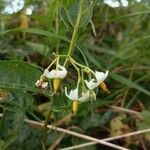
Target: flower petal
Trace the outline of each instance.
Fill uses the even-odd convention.
[[[63,79],[67,74],[67,72],[65,71],[56,71],[56,75],[55,78],[58,78]]]
[[[106,71],[106,73],[95,71],[95,75],[97,80],[99,83],[100,84],[101,83],[107,78],[109,71]]]
[[[38,82],[35,83],[35,86],[40,87],[43,89],[47,87],[48,86],[48,82],[43,81],[45,80],[40,79],[36,81]]]
[[[85,82],[88,88],[92,90],[92,89],[96,88],[99,84],[97,81],[96,83],[94,79],[92,79],[88,82],[86,79]]]
[[[78,100],[78,88],[75,89],[70,91],[69,95],[68,96],[67,89],[65,86],[65,94],[69,99],[74,100]]]
[[[74,100],[78,100],[78,88],[75,89],[70,91],[70,95],[69,93],[71,99]]]
[[[67,74],[67,72],[66,68],[60,65],[58,65],[58,68],[62,69],[61,70],[59,74],[60,74],[60,78],[64,78]]]
[[[41,86],[43,89],[47,87],[48,86],[48,82],[44,82]]]
[[[59,69],[61,70],[57,70],[55,69],[54,71],[54,69],[50,71],[47,70],[49,69],[45,69],[44,73],[46,77],[50,79],[57,78],[63,79],[67,74],[67,72],[66,68],[62,67],[64,66],[58,65],[58,69]]]
[[[48,78],[50,79],[55,78],[55,70],[48,71],[48,69],[45,69],[44,71],[44,75]]]

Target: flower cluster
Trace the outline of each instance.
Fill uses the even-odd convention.
[[[105,83],[104,82],[105,79],[107,78],[109,71],[103,72],[96,71],[94,72],[89,68],[85,66],[79,64],[74,61],[71,61],[71,62],[75,68],[77,68],[76,65],[80,65],[81,69],[83,67],[85,70],[85,67],[91,72],[94,77],[89,80],[90,81],[84,80],[84,78],[82,75],[82,80],[80,74],[78,71],[78,80],[77,87],[68,93],[67,88],[66,86],[65,89],[65,94],[71,101],[72,99],[72,108],[74,113],[76,113],[78,111],[78,107],[79,103],[81,103],[85,101],[94,100],[96,100],[96,95],[94,91],[95,88],[99,87],[104,91],[109,93],[109,92]],[[48,79],[51,79],[53,83],[53,92],[56,93],[57,93],[58,89],[59,89],[61,80],[65,78],[67,74],[67,69],[63,66],[61,66],[58,62],[56,65],[56,69],[49,70],[51,66],[51,64],[46,70],[45,68],[44,72],[40,78],[36,83],[35,85],[40,88],[43,89],[47,88],[48,84]],[[79,87],[79,85],[81,81],[83,81],[82,83],[82,87],[85,83],[86,87],[86,88],[84,87],[82,91],[83,92],[80,92]],[[72,57],[71,60],[73,60]]]

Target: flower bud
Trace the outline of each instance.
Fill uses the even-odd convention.
[[[41,87],[39,88],[44,89],[48,86],[48,82],[43,81],[45,80],[39,79],[41,80],[37,80],[37,82],[35,84],[36,87]]]

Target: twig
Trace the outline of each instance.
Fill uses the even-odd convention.
[[[146,129],[134,132],[125,134],[123,135],[112,137],[104,139],[101,140],[103,141],[110,141],[119,139],[131,136],[135,136],[136,135],[145,133],[150,132],[150,128],[148,129]],[[61,150],[71,150],[84,147],[92,145],[97,144],[97,142],[90,142],[86,143],[73,146],[67,147],[68,148],[58,149]]]
[[[47,128],[58,131],[58,132],[62,132],[68,134],[78,137],[92,141],[105,145],[119,150],[130,150],[128,149],[123,147],[110,143],[103,140],[103,141],[96,138],[91,137],[86,135],[81,134],[71,131],[61,128],[50,125],[47,125]],[[36,125],[43,128],[44,126],[44,124],[42,123],[27,119],[23,120],[27,123],[28,123],[32,125]]]
[[[139,136],[139,137],[143,150],[147,150],[147,149],[143,140],[141,136]]]
[[[92,137],[81,134],[71,131],[61,128],[50,125],[48,125],[47,128],[61,132],[65,133],[78,137],[89,140],[93,141],[95,142],[89,142],[87,143],[74,146],[74,148],[80,148],[83,147],[96,144],[98,143],[106,145],[117,149],[124,150],[129,150],[120,146],[114,145],[116,144],[109,143],[106,141],[110,141],[118,139],[123,138],[130,136],[132,136],[145,133],[148,132],[150,132],[150,128],[148,129],[146,129],[130,133],[128,133],[124,135],[117,136],[104,139],[100,140]],[[35,126],[38,127],[42,127],[42,128],[44,127],[44,123],[40,122],[42,123],[40,123],[32,120],[26,119],[24,121],[35,127]],[[70,147],[71,148],[67,147],[69,148],[61,149],[62,150],[69,150],[74,149]],[[0,114],[0,117],[4,116],[2,115],[4,114]]]
[[[121,111],[125,112],[136,115],[138,117],[141,119],[142,118],[140,114],[140,112],[139,112],[125,108],[120,107],[111,105],[112,106],[108,106],[111,108],[116,110],[117,111]]]
[[[58,146],[60,142],[61,142],[65,135],[65,133],[62,133],[59,138],[56,139],[54,143],[50,146],[51,147],[47,149],[50,150],[54,150],[57,146],[57,144]]]
[[[47,125],[47,128],[50,129],[54,130],[68,134],[78,137],[89,140],[93,141],[94,142],[90,142],[90,146],[91,145],[98,143],[115,148],[121,150],[130,150],[128,149],[123,147],[107,142],[108,141],[109,141],[125,137],[135,135],[135,133],[137,134],[138,133],[138,134],[146,132],[149,132],[150,130],[150,129],[146,129],[141,131],[138,131],[133,133],[131,133],[124,135],[113,137],[101,140],[100,140],[96,138],[91,137],[86,135],[81,134],[71,131],[61,128],[50,125]],[[42,127],[42,128],[44,127],[44,123],[43,122],[39,122],[27,119],[24,119],[24,122],[28,123],[34,127],[36,126],[37,127]],[[0,117],[4,116],[2,115],[4,114],[0,114]],[[87,143],[86,144],[87,146]]]
[[[64,125],[66,121],[70,120],[70,119],[73,115],[74,114],[70,113],[63,118],[59,120],[55,123],[56,126],[60,126]]]

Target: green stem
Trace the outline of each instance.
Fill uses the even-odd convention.
[[[88,67],[81,64],[75,61],[73,58],[69,57],[70,61],[71,61],[75,64],[80,67],[88,70],[95,76],[95,73],[92,71],[94,70],[92,70]]]
[[[74,30],[72,36],[71,42],[69,47],[68,54],[66,55],[71,56],[74,49],[75,44],[76,40],[79,27],[82,16],[82,10],[83,4],[83,0],[80,0],[79,9],[78,15],[76,23],[74,27]],[[66,66],[68,59],[66,59],[64,65],[65,66]]]
[[[79,85],[81,80],[80,71],[78,67],[71,61],[70,61],[72,65],[73,65],[76,70],[78,74],[78,77],[77,88],[79,88]]]
[[[56,16],[55,23],[55,27],[56,29],[55,30],[57,35],[59,31],[59,20],[58,16],[59,12],[59,8],[56,9]],[[59,43],[61,42],[57,42],[56,47],[56,54],[59,54]],[[58,0],[57,2],[57,6],[58,8]]]

